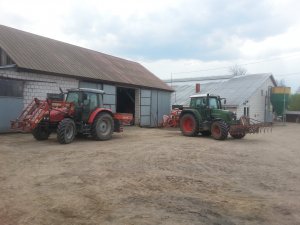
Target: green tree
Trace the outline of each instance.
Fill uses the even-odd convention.
[[[293,111],[300,111],[300,94],[293,94],[292,96],[291,94],[289,101],[288,110]]]

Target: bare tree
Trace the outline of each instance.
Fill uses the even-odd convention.
[[[276,82],[279,87],[286,87],[285,80],[283,79],[278,80],[277,78]]]
[[[234,65],[229,68],[229,72],[234,76],[237,76],[246,75],[247,71],[247,69],[237,64]]]

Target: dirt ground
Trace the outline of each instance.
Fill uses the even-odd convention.
[[[229,139],[225,141],[218,141],[205,137],[183,137],[178,130],[164,129],[145,129],[130,126],[121,134],[114,134],[113,139],[105,142],[98,142],[87,139],[76,139],[74,143],[67,145],[59,145],[54,134],[47,141],[37,142],[28,134],[10,134],[0,135],[0,225],[95,225],[116,224],[125,225],[164,224],[175,225],[200,224],[227,225],[254,224],[291,225],[300,224],[300,124],[289,124],[285,126],[275,126],[272,133],[246,136],[243,140]]]

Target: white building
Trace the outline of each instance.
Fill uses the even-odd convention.
[[[226,103],[225,108],[237,113],[238,118],[243,115],[248,116],[256,120],[261,121],[271,122],[273,117],[273,109],[270,101],[271,87],[276,86],[276,82],[272,74],[251,74],[253,75],[235,76],[230,75],[224,76],[204,77],[180,79],[166,80],[166,82],[176,91],[172,94],[171,101],[171,105],[180,105],[189,106],[189,96],[190,96],[196,93],[196,84],[200,84],[200,93],[208,93],[218,95],[223,98],[226,98]]]

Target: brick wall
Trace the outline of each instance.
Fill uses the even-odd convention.
[[[78,88],[79,83],[76,79],[57,76],[54,76],[42,74],[37,74],[25,72],[19,72],[7,70],[0,70],[0,78],[10,78],[19,79],[24,81],[24,89],[23,94],[24,98],[23,103],[24,101],[24,107],[32,101],[36,97],[40,99],[45,99],[48,93],[59,93],[59,86],[64,90],[71,88]]]

